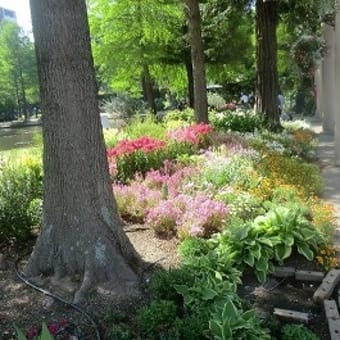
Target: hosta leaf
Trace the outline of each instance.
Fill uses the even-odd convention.
[[[26,340],[26,337],[22,331],[16,326],[13,327],[15,328],[17,335],[16,333],[17,337],[17,340]]]
[[[262,236],[259,240],[259,242],[266,245],[270,247],[273,247],[273,243],[271,239],[263,237]]]
[[[247,321],[255,317],[255,313],[254,310],[249,310],[247,311],[242,314],[242,318]]]
[[[251,253],[249,253],[244,257],[243,261],[248,265],[251,267],[255,266],[254,265],[254,263],[255,257],[254,259],[254,254],[250,252]]]
[[[223,309],[222,318],[223,320],[227,319],[231,321],[237,319],[238,315],[239,314],[237,309],[233,302],[230,300],[226,303],[225,304]]]
[[[281,261],[289,257],[290,256],[292,251],[292,247],[288,245],[284,244],[278,244],[275,249],[277,260],[279,260]]]
[[[259,259],[261,256],[261,246],[257,243],[251,250],[251,252],[256,259]]]
[[[290,235],[286,235],[283,240],[283,241],[286,245],[291,247],[292,245],[293,247],[294,241],[294,237]]]
[[[218,322],[214,320],[210,320],[209,323],[209,328],[214,336],[215,339],[223,339],[222,336],[222,328],[219,322]]]
[[[265,257],[261,257],[255,264],[255,266],[258,271],[267,272],[268,270],[268,259]]]
[[[305,241],[312,239],[317,236],[317,232],[309,229],[307,228],[301,228],[301,230],[300,231],[303,236]]]
[[[228,319],[224,319],[223,321],[222,334],[222,339],[225,340],[232,340],[232,330],[230,326],[230,323]]]
[[[297,245],[297,249],[300,254],[304,256],[307,260],[312,261],[314,257],[314,253],[313,252],[306,243],[302,243]]]
[[[206,301],[214,299],[217,295],[218,295],[216,291],[213,290],[208,288],[204,288],[202,291],[202,299]]]
[[[259,271],[255,271],[255,275],[256,275],[258,281],[262,283],[264,283],[266,279],[266,275],[267,276],[265,272]]]

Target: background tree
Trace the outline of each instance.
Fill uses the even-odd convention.
[[[162,48],[170,40],[175,40],[170,37],[178,27],[178,17],[183,16],[181,12],[175,5],[154,0],[120,0],[116,1],[104,0],[91,0],[89,11],[91,30],[93,37],[93,46],[95,61],[98,66],[100,79],[116,91],[127,90],[137,95],[142,92],[150,107],[154,109],[153,89],[155,85],[154,70],[159,67],[161,57],[163,52]]]
[[[0,70],[1,78],[0,83],[1,103],[4,110],[10,113],[8,118],[13,118],[14,109],[18,112],[19,116],[24,115],[26,121],[28,118],[28,102],[36,103],[38,99],[38,86],[36,65],[35,56],[33,45],[29,38],[23,34],[19,26],[13,22],[4,20],[0,26]]]
[[[277,58],[277,44],[276,31],[278,19],[277,4],[277,0],[271,0],[267,1],[263,0],[256,0],[256,18],[257,64],[256,100],[256,105],[257,111],[262,112],[267,119],[270,126],[274,128],[278,127],[280,124],[280,119],[278,107],[278,81]]]
[[[37,54],[43,116],[43,135],[44,199],[42,228],[33,252],[25,269],[25,273],[30,277],[42,274],[54,276],[58,279],[75,275],[81,276],[81,285],[74,297],[75,302],[82,301],[89,289],[97,285],[105,283],[116,292],[124,292],[137,282],[136,268],[138,264],[138,257],[124,232],[118,215],[108,171],[107,161],[97,99],[97,89],[91,52],[85,0],[30,0],[31,6],[33,29]]]
[[[199,4],[199,0],[185,0],[186,7],[186,11],[188,19],[189,34],[189,38],[191,50],[191,56],[193,72],[194,103],[195,121],[198,123],[208,123],[208,110],[207,99],[206,82],[204,58],[204,49],[201,34],[201,18]]]

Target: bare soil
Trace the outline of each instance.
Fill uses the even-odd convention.
[[[94,329],[84,315],[73,308],[60,302],[54,300],[28,286],[17,277],[12,264],[16,255],[27,257],[33,247],[34,239],[25,249],[17,250],[15,255],[10,249],[0,251],[5,254],[10,263],[9,268],[0,272],[0,339],[5,340],[16,339],[14,325],[26,331],[33,326],[39,326],[43,320],[47,323],[59,322],[64,318],[68,323],[68,333],[77,337],[72,339],[96,339]],[[308,313],[312,316],[309,328],[319,335],[322,340],[330,339],[322,306],[315,305],[311,299],[318,284],[303,283],[292,280],[271,278],[263,285],[259,284],[251,273],[246,273],[243,278],[243,283],[239,291],[240,295],[253,304],[258,311],[267,315],[271,315],[274,307],[291,309]],[[128,236],[146,264],[144,280],[155,269],[161,267],[168,269],[177,266],[180,260],[177,254],[178,241],[174,239],[167,240],[156,238],[153,232],[142,225],[131,225],[125,227]],[[96,295],[91,296],[87,304],[82,307],[98,324],[103,339],[109,339],[106,335],[113,322],[106,319],[110,310],[116,313],[124,312],[131,315],[145,300],[143,296],[139,299],[134,299],[130,301],[115,299],[111,296]],[[307,262],[301,258],[297,257],[289,263],[299,269],[315,269],[315,265]]]

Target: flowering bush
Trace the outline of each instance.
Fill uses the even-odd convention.
[[[133,140],[123,140],[119,142],[115,147],[107,150],[107,155],[109,158],[114,157],[126,156],[140,150],[146,153],[163,149],[166,143],[163,141],[144,136]]]
[[[221,104],[218,108],[219,111],[228,111],[226,110],[235,111],[237,108],[237,104],[233,102],[229,102],[231,103],[226,103],[222,105]]]
[[[177,206],[175,201],[165,200],[167,201],[161,201],[158,205],[153,208],[149,209],[146,219],[146,223],[155,231],[157,235],[166,236],[174,236],[176,233],[176,229],[179,219],[183,212],[181,208]]]
[[[147,215],[146,222],[155,230],[157,234],[164,235],[174,235],[177,233],[182,238],[188,236],[195,236],[206,237],[221,229],[228,214],[228,209],[224,203],[210,198],[202,194],[198,194],[193,197],[184,194],[180,194],[171,200],[162,201],[155,207],[149,210]]]
[[[185,211],[178,223],[178,232],[180,237],[182,238],[186,236],[196,236],[207,237],[220,230],[225,222],[228,215],[228,209],[224,203],[210,198],[199,193],[195,197],[189,197],[182,195],[178,196],[178,200],[182,201],[185,205]]]
[[[160,167],[165,157],[163,152],[166,142],[148,137],[141,137],[134,140],[125,140],[121,141],[113,148],[107,150],[107,154],[109,163],[109,169],[112,177],[121,182],[126,182],[134,176],[136,172],[144,173],[151,168],[156,168]]]
[[[162,194],[160,190],[153,189],[149,188],[142,183],[137,180],[127,185],[114,184],[113,187],[118,208],[121,217],[127,221],[140,222],[144,222],[146,216],[147,210],[155,206],[161,199]]]
[[[194,124],[196,125],[191,125],[187,127],[181,128],[168,132],[167,136],[177,142],[184,142],[199,146],[206,146],[208,141],[207,138],[212,131],[213,131],[212,127],[208,124]]]

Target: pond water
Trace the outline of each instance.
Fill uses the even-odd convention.
[[[0,151],[2,151],[20,148],[25,148],[34,145],[34,136],[41,133],[41,126],[28,126],[24,127],[18,127],[4,128],[0,128]]]

